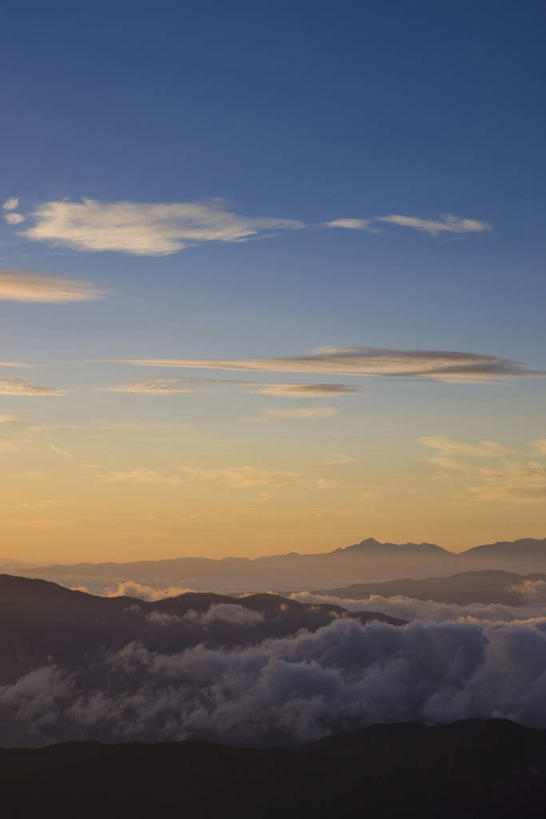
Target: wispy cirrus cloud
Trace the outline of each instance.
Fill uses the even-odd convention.
[[[106,294],[92,285],[84,282],[8,268],[0,268],[0,299],[13,301],[49,303],[64,303],[97,300]]]
[[[373,220],[369,219],[353,218],[340,218],[324,223],[324,226],[330,228],[341,228],[351,230],[358,230],[375,232],[377,229],[373,229]]]
[[[513,450],[495,442],[486,440],[475,443],[468,443],[455,440],[442,436],[426,436],[418,439],[418,443],[436,450],[444,456],[463,456],[475,458],[499,458],[513,453]]]
[[[116,361],[137,366],[244,371],[283,372],[359,376],[380,376],[430,379],[447,382],[477,382],[519,377],[545,377],[546,372],[529,369],[518,362],[490,355],[467,352],[428,350],[402,350],[366,347],[323,347],[307,355],[276,358],[254,359],[186,359],[182,358],[126,359]]]
[[[529,442],[529,444],[538,454],[542,455],[546,455],[546,438],[542,439],[539,439]]]
[[[300,479],[300,474],[292,471],[263,469],[248,465],[231,467],[202,467],[187,465],[178,466],[176,471],[170,474],[163,474],[153,469],[142,467],[126,470],[103,471],[96,474],[99,479],[109,483],[158,484],[176,485],[185,482],[213,482],[236,488],[269,487],[281,487]]]
[[[24,379],[16,378],[0,378],[0,395],[23,396],[59,396],[67,394],[65,390],[51,387],[38,386],[31,384]]]
[[[159,381],[146,381],[108,386],[101,388],[102,391],[111,392],[135,394],[154,395],[185,394],[193,392],[192,388],[180,386],[175,383],[169,383],[169,381],[157,380]]]
[[[331,397],[356,394],[358,390],[350,386],[338,384],[321,383],[323,384],[264,384],[254,391],[260,394],[287,397],[297,397],[310,398]]]
[[[237,467],[208,468],[189,466],[180,466],[179,470],[182,476],[193,481],[213,481],[239,488],[259,487],[263,486],[280,487],[292,483],[301,477],[298,472],[281,470],[270,470],[246,465]]]
[[[136,468],[128,470],[116,470],[101,472],[98,473],[97,477],[107,483],[157,484],[175,484],[180,483],[180,477],[178,474],[170,475],[164,475],[154,470],[147,468]]]
[[[179,252],[187,247],[209,241],[238,242],[280,231],[319,227],[349,229],[377,233],[381,224],[410,227],[433,236],[443,233],[461,234],[489,231],[493,226],[482,221],[449,215],[442,216],[439,220],[394,214],[369,218],[339,218],[316,225],[307,224],[298,219],[288,218],[246,216],[229,209],[223,201],[151,203],[128,201],[106,202],[83,197],[81,201],[55,200],[43,202],[29,214],[30,225],[19,234],[28,239],[88,252],[116,251],[136,255],[167,255]],[[12,210],[6,216],[14,225],[26,218]]]
[[[284,420],[294,420],[323,419],[330,418],[336,413],[332,407],[326,406],[310,408],[297,408],[285,409],[267,408],[264,413],[263,419]]]
[[[517,502],[518,503],[543,502],[546,498],[546,467],[541,463],[534,461],[505,462],[496,468],[480,468],[479,473],[483,480],[483,484],[470,486],[467,491],[474,497],[480,500]]]
[[[445,214],[439,219],[430,219],[398,214],[390,214],[388,215],[369,219],[353,218],[346,218],[336,219],[325,223],[325,227],[372,232],[378,232],[377,223],[381,223],[410,228],[435,236],[447,233],[456,234],[489,232],[494,228],[491,224],[480,220],[464,218],[449,214]]]
[[[117,251],[135,255],[169,255],[195,244],[210,241],[232,242],[243,241],[259,234],[280,230],[291,230],[304,227],[300,221],[293,219],[262,217],[248,217],[228,210],[221,201],[206,203],[185,202],[163,203],[142,203],[127,201],[103,202],[86,198],[78,202],[64,200],[44,202],[31,214],[33,224],[21,233],[27,238],[84,251]]]
[[[458,217],[450,214],[443,215],[440,220],[434,220],[396,214],[391,214],[383,217],[379,217],[374,221],[410,228],[436,236],[443,233],[451,233],[455,234],[488,232],[492,230],[492,225],[488,223],[478,220]]]
[[[232,389],[271,396],[313,398],[332,397],[355,394],[359,391],[353,387],[341,384],[331,384],[327,383],[317,384],[266,383],[257,381],[230,379],[213,379],[169,376],[165,377],[158,376],[153,378],[131,383],[113,385],[101,388],[102,391],[126,393],[140,393],[154,395],[184,393],[190,393],[213,387]]]
[[[543,502],[546,498],[546,466],[540,462],[517,460],[511,456],[516,454],[513,450],[491,441],[481,441],[477,443],[466,443],[439,436],[418,439],[419,443],[437,450],[440,454],[426,459],[446,473],[465,482],[464,491],[465,495],[479,501],[494,501],[521,503]],[[495,465],[484,466],[476,462],[482,459],[497,459]],[[531,446],[542,442],[530,442]]]
[[[330,465],[344,465],[355,462],[357,460],[356,457],[346,453],[335,453],[331,458],[324,462],[325,464]]]

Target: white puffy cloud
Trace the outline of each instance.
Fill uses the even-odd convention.
[[[78,202],[62,200],[42,203],[32,214],[33,224],[22,232],[26,238],[85,251],[118,251],[136,255],[166,255],[175,253],[190,245],[210,241],[236,242],[270,231],[302,228],[302,222],[291,219],[245,217],[229,210],[219,201],[206,204],[190,202],[160,203],[143,203],[124,201],[110,203],[85,198]]]
[[[2,208],[7,211],[11,211],[16,210],[19,204],[19,201],[17,197],[11,197],[3,202]]]
[[[9,212],[5,214],[4,218],[7,224],[12,225],[16,225],[21,223],[25,220],[24,216],[18,213],[13,212]]]
[[[52,303],[63,303],[94,300],[103,296],[104,292],[87,283],[63,278],[16,270],[8,268],[0,268],[0,299],[14,301]]]

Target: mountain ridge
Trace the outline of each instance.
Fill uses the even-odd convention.
[[[522,538],[515,541],[499,541],[455,553],[431,543],[382,543],[371,537],[358,542],[326,552],[305,554],[291,553],[249,558],[228,558],[186,557],[142,561],[62,564],[18,568],[18,574],[28,577],[39,577],[75,587],[83,587],[98,594],[107,593],[128,581],[155,588],[166,588],[175,585],[186,590],[203,591],[231,594],[270,591],[286,593],[314,588],[341,587],[356,582],[378,582],[402,577],[417,578],[452,574],[456,571],[487,569],[498,569],[523,574],[546,571],[546,539]]]
[[[155,560],[115,561],[82,561],[78,563],[50,563],[31,566],[27,563],[25,567],[31,570],[69,568],[98,567],[116,567],[128,565],[168,564],[183,561],[194,561],[216,563],[230,562],[253,563],[277,559],[306,558],[317,558],[377,549],[430,552],[455,557],[460,557],[490,549],[494,549],[506,551],[514,547],[521,548],[522,544],[527,547],[546,550],[546,538],[520,538],[513,541],[497,541],[476,546],[457,552],[452,551],[437,544],[427,542],[415,543],[411,541],[400,543],[378,541],[372,537],[368,537],[359,542],[324,552],[301,553],[297,552],[283,553],[278,553],[251,558],[244,556],[228,556],[221,558],[214,558],[192,555],[169,558],[160,558]],[[10,565],[17,566],[14,562],[10,561]]]

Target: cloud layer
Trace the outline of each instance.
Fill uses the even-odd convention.
[[[166,255],[178,252],[186,247],[209,241],[236,242],[277,231],[314,227],[339,228],[377,233],[381,224],[409,227],[433,236],[445,233],[458,234],[491,231],[491,225],[482,221],[449,215],[442,216],[440,220],[393,214],[366,219],[358,218],[339,218],[317,225],[307,225],[296,219],[245,216],[229,210],[222,201],[216,200],[209,203],[190,202],[144,203],[126,201],[106,202],[85,198],[80,201],[54,200],[41,203],[30,215],[32,224],[21,233],[25,238],[84,251],[117,251],[135,255]],[[24,217],[13,210],[18,201],[10,198],[4,206],[8,211],[5,218],[12,224],[22,222]]]

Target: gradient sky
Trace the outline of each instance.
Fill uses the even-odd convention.
[[[125,560],[190,555],[217,556],[319,551],[362,539],[434,541],[455,550],[491,540],[546,535],[546,291],[544,273],[544,5],[538,2],[307,2],[37,3],[7,1],[3,12],[0,269],[0,425],[1,557],[33,561]]]

